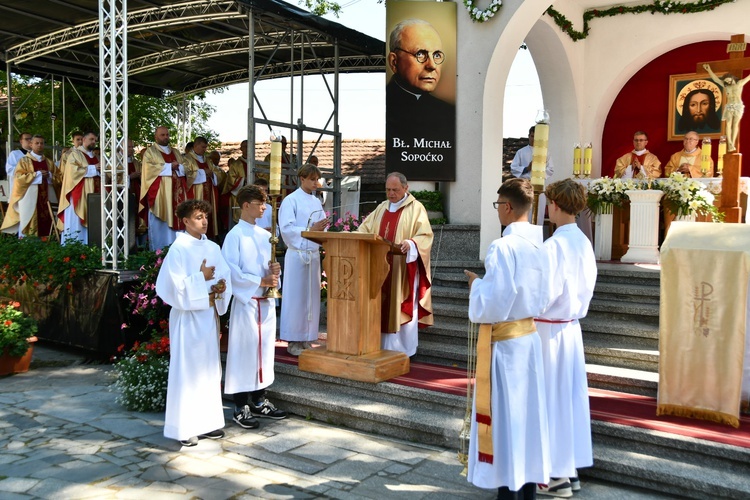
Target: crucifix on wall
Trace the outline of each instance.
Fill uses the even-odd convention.
[[[738,34],[731,37],[727,50],[730,55],[728,60],[703,62],[697,64],[696,72],[707,71],[716,84],[724,88],[727,101],[723,118],[726,122],[727,146],[728,153],[724,155],[723,162],[721,204],[720,210],[724,212],[726,222],[741,222],[741,209],[739,203],[739,192],[741,169],[741,154],[739,154],[739,133],[740,123],[744,110],[744,106],[742,102],[742,91],[745,84],[750,80],[750,76],[742,78],[743,71],[750,69],[750,57],[744,57],[747,44],[744,35]],[[718,77],[715,72],[726,72],[722,78]]]

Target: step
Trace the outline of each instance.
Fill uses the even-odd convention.
[[[616,318],[620,315],[645,316],[658,318],[659,314],[659,304],[637,304],[630,302],[625,302],[617,300],[608,300],[600,299],[594,296],[589,306],[589,313],[594,312],[603,312],[608,314],[612,314]]]
[[[467,346],[468,332],[468,328],[469,324],[467,319],[455,318],[449,318],[445,317],[434,325],[426,328],[419,329],[419,338],[420,342],[425,341],[432,341]]]
[[[461,305],[468,310],[469,292],[468,288],[461,288],[433,284],[431,288],[432,295],[433,309],[440,309],[435,305],[445,303],[450,304]]]
[[[479,260],[480,236],[480,230],[479,225],[469,225],[447,224],[432,227],[434,236],[431,251],[431,261],[448,260]]]
[[[462,272],[457,272],[454,270],[445,270],[445,271],[433,274],[433,279],[432,284],[435,285],[445,286],[468,290],[468,277]]]
[[[614,367],[628,368],[643,371],[658,372],[659,352],[658,345],[643,345],[644,342],[654,342],[644,339],[621,337],[616,343],[610,340],[612,336],[601,335],[603,336],[586,336],[584,343],[585,360],[589,363]]]
[[[599,262],[597,264],[598,273],[597,276],[597,281],[602,283],[607,282],[611,283],[632,284],[636,284],[658,286],[660,281],[660,271],[658,266],[637,264],[618,264]]]
[[[419,362],[430,363],[454,367],[465,368],[467,364],[467,343],[461,344],[448,343],[420,338],[417,353],[414,359]]]
[[[750,498],[750,483],[747,479],[750,469],[746,465],[744,473],[739,473],[721,466],[710,466],[703,461],[689,462],[643,453],[636,447],[623,446],[622,439],[614,443],[603,442],[594,437],[594,467],[582,470],[582,475],[649,489],[663,493],[673,494],[681,498],[705,499],[710,498]]]
[[[601,282],[597,281],[594,292],[594,296],[598,299],[611,300],[617,300],[640,303],[659,304],[660,296],[660,290],[659,286],[636,284],[628,284],[605,282]]]
[[[629,317],[626,321],[616,319],[610,316],[606,317],[598,316],[595,314],[591,314],[580,320],[585,344],[588,333],[607,334],[626,337],[636,337],[655,340],[658,346],[659,331],[658,321],[642,321]]]
[[[351,428],[420,443],[448,447],[454,449],[458,447],[458,437],[463,424],[466,404],[466,397],[433,392],[386,382],[375,384],[362,383],[299,371],[295,365],[276,363],[276,380],[267,393],[279,408],[297,415]]]
[[[586,369],[589,388],[591,387],[647,396],[656,397],[659,377],[657,372],[627,368],[607,366],[594,363],[586,362]]]

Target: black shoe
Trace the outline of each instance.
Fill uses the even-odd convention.
[[[236,423],[240,426],[246,429],[253,429],[258,428],[260,424],[259,424],[258,420],[253,417],[251,413],[249,405],[244,405],[240,410],[235,409],[233,420]]]
[[[214,439],[214,440],[223,438],[225,435],[224,431],[222,429],[218,429],[210,432],[198,435],[198,439]]]
[[[179,440],[180,444],[184,447],[192,447],[197,445],[198,443],[198,437],[193,436],[187,440]]]
[[[257,404],[250,405],[250,410],[253,416],[263,418],[277,419],[275,420],[286,418],[287,414],[286,412],[278,409],[269,401],[265,399]]]

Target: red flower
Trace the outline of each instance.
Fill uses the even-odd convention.
[[[82,254],[81,254],[80,258],[81,260],[85,260],[86,259],[86,255]]]
[[[13,322],[10,320],[6,320],[4,324],[7,327],[9,327],[13,325]]]
[[[121,344],[119,347],[118,345],[117,352],[122,352],[124,350],[125,346],[125,344]]]
[[[48,262],[51,263],[53,262],[53,258],[52,257],[48,257]]]
[[[67,257],[64,257],[63,262],[67,263],[68,262],[70,261],[70,257],[69,256],[65,256]]]
[[[10,303],[11,306],[15,308],[19,308],[21,304],[19,303],[20,302],[14,301]]]

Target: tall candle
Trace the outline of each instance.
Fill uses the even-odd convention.
[[[281,166],[282,144],[280,141],[271,141],[270,173],[269,180],[269,193],[275,195],[280,194],[281,182]]]
[[[593,149],[590,143],[585,146],[583,161],[583,173],[586,178],[590,177],[592,168]]]
[[[710,138],[704,138],[702,143],[701,162],[701,173],[703,177],[712,177],[713,173],[711,170],[711,157],[712,147]]]
[[[532,164],[531,177],[531,183],[533,187],[543,189],[545,184],[549,134],[549,125],[546,123],[537,123],[535,127]]]
[[[580,145],[576,144],[574,147],[573,176],[577,177],[581,174],[582,152]]]
[[[726,140],[726,136],[721,136],[720,139],[718,150],[717,172],[719,176],[722,174],[723,169],[724,155],[726,154],[727,146]]]

